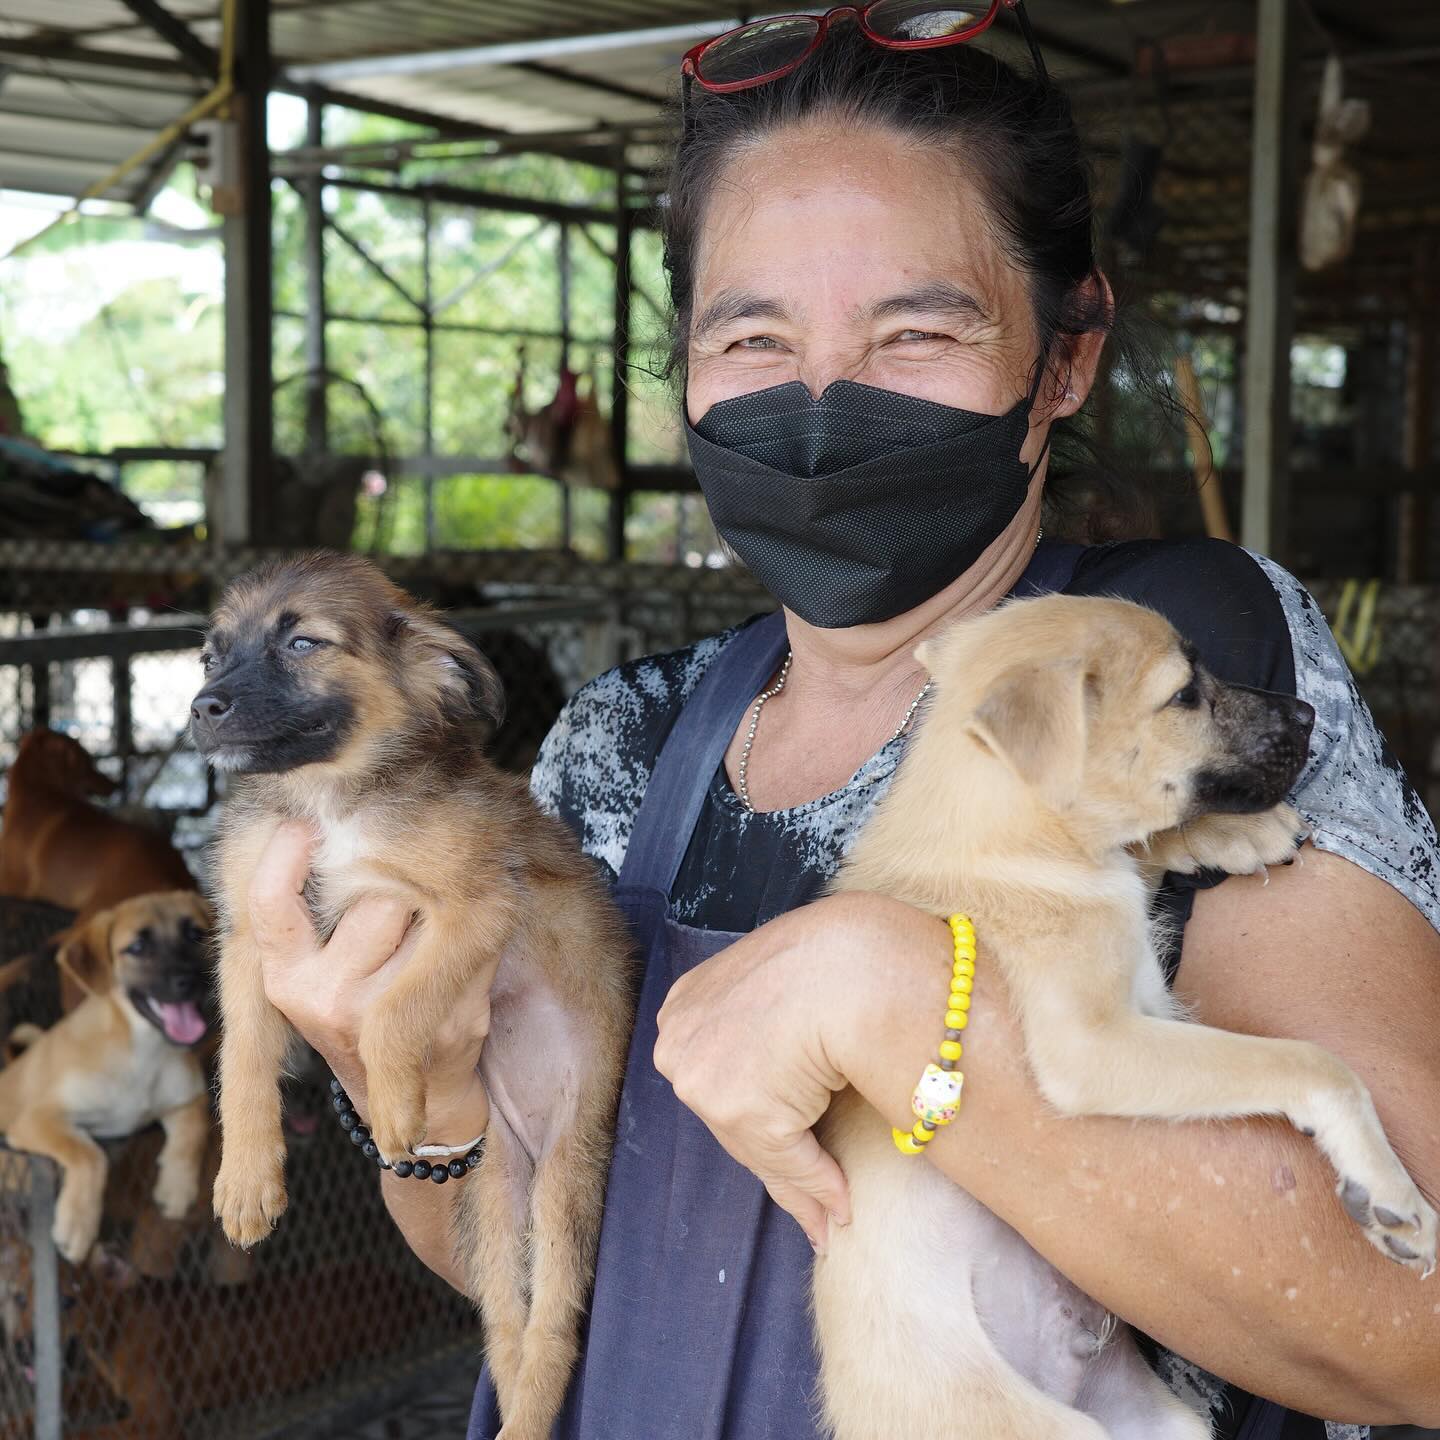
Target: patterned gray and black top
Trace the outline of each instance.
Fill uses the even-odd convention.
[[[1436,829],[1411,785],[1380,736],[1317,605],[1297,580],[1271,562],[1220,542],[1128,542],[1084,551],[1066,593],[1119,596],[1158,609],[1194,644],[1207,667],[1224,680],[1300,696],[1317,711],[1311,753],[1293,797],[1319,848],[1339,854],[1396,888],[1440,930]],[[841,790],[790,810],[752,814],[738,801],[721,766],[716,773],[672,894],[672,915],[692,927],[742,932],[817,896],[885,788],[902,753],[903,741],[893,741],[869,758]],[[583,688],[567,705],[543,747],[531,781],[541,805],[570,823],[586,851],[615,876],[623,861],[634,817],[660,749],[686,697],[734,631],[675,652],[622,665]],[[1221,1435],[1233,1410],[1219,1381],[1171,1355],[1159,1362],[1168,1379],[1199,1406],[1212,1408]],[[1197,885],[1218,883],[1222,876],[1168,883],[1159,901],[1182,929]],[[1364,1427],[1329,1425],[1329,1440],[1366,1440]]]

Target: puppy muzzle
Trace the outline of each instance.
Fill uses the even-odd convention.
[[[1313,708],[1302,700],[1240,686],[1223,686],[1215,697],[1214,714],[1225,754],[1196,774],[1192,788],[1192,813],[1257,813],[1284,802],[1306,764],[1315,716]]]

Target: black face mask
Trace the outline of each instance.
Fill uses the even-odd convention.
[[[912,608],[950,584],[975,562],[1018,513],[1034,471],[1020,462],[1034,391],[1001,416],[983,415],[849,381],[835,381],[815,400],[802,382],[795,381],[717,403],[686,433],[692,463],[717,531],[779,602],[812,625],[833,628],[880,622]]]

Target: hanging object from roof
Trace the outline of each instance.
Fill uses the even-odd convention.
[[[1356,142],[1368,132],[1371,116],[1369,101],[1343,97],[1343,70],[1338,56],[1332,53],[1325,64],[1312,156],[1313,166],[1305,181],[1300,214],[1300,259],[1307,271],[1319,271],[1347,258],[1353,247],[1362,187],[1361,174],[1344,160],[1344,146]]]

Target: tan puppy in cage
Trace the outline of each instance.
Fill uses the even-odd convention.
[[[480,1066],[493,1103],[482,1163],[462,1183],[467,1291],[479,1307],[508,1440],[539,1440],[551,1433],[578,1350],[578,1330],[593,1272],[617,1104],[633,1010],[628,940],[596,874],[563,826],[537,809],[522,778],[502,773],[483,752],[504,714],[501,684],[489,662],[462,637],[359,557],[314,553],[262,569],[231,584],[213,618],[202,658],[207,680],[192,708],[193,738],[213,766],[232,775],[219,835],[222,1162],[215,1189],[215,1210],[231,1240],[246,1247],[265,1237],[286,1206],[279,1082],[290,1040],[289,1025],[266,997],[246,899],[256,865],[278,824],[307,821],[319,837],[306,897],[324,933],[363,895],[395,896],[413,908],[419,943],[403,974],[366,1016],[358,1044],[369,1090],[368,1127],[384,1161],[403,1162],[426,1145],[469,1151],[473,1137],[425,1135],[425,1076],[428,1039],[479,978],[491,984],[492,1019]]]

